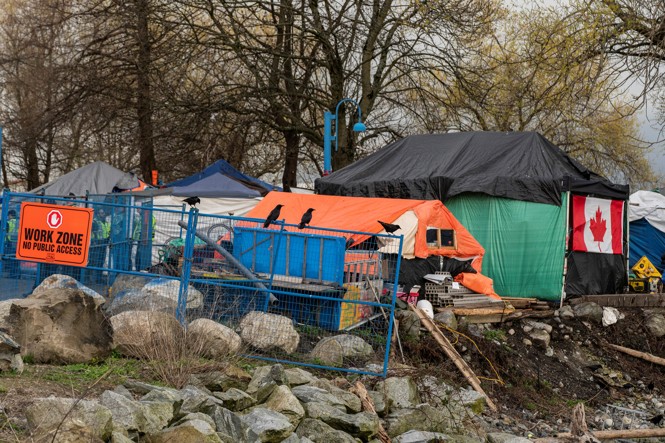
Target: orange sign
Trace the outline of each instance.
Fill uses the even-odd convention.
[[[28,260],[82,267],[87,265],[93,213],[93,209],[25,202],[21,206],[21,210],[16,255],[18,259]]]

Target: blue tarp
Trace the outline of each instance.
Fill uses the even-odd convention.
[[[276,190],[281,191],[282,189],[240,172],[223,159],[221,159],[207,167],[202,171],[185,178],[170,183],[166,186],[171,188],[188,186],[200,181],[208,177],[215,176],[220,176],[229,178],[247,188],[257,190],[261,195],[265,195],[268,191]],[[190,193],[190,195],[206,196],[203,194],[195,194]],[[217,194],[220,192],[218,188]],[[253,197],[257,195],[249,195]]]
[[[221,174],[213,174],[184,185],[173,185],[168,186],[172,189],[172,195],[177,196],[219,197],[236,198],[250,198],[261,197],[262,193],[230,178]]]
[[[661,255],[665,250],[665,233],[657,229],[643,218],[630,222],[629,226],[630,232],[629,255],[629,266],[632,267],[641,257],[646,256],[656,268],[660,268],[661,260]]]

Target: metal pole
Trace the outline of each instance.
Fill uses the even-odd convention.
[[[334,115],[328,111],[325,111],[324,116],[324,169],[323,176],[329,175],[332,171],[331,160],[331,143],[333,138],[337,138],[332,136],[331,131],[331,126]]]
[[[4,185],[3,168],[2,143],[3,135],[3,129],[1,125],[0,128],[0,189],[4,189]]]
[[[570,208],[571,203],[570,199],[571,195],[570,191],[568,191],[564,194],[566,202],[565,218],[564,225],[565,223],[564,242],[564,255],[562,275],[562,285],[560,303],[560,309],[563,305],[566,295],[565,289],[566,285],[567,273],[567,269],[569,236],[569,232],[570,224],[569,226]]]

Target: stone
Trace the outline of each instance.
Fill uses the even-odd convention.
[[[390,377],[384,380],[382,386],[388,402],[395,408],[406,408],[413,407],[422,402],[416,384],[410,376],[404,377]]]
[[[443,324],[448,328],[453,330],[457,330],[458,325],[456,317],[452,310],[445,310],[434,315],[434,320],[435,320]]]
[[[418,391],[420,394],[421,401],[429,404],[436,408],[447,407],[450,395],[455,391],[455,389],[433,376],[428,375],[419,378],[417,383]]]
[[[152,443],[171,443],[175,442],[182,443],[224,443],[215,430],[208,422],[198,419],[194,419],[185,422],[177,426],[166,428],[156,433],[150,434],[149,441]]]
[[[128,399],[120,394],[110,391],[105,391],[99,398],[99,403],[107,408],[111,411],[113,419],[113,425],[114,429],[129,431],[136,431],[145,432],[145,420],[140,403],[136,401]],[[155,431],[159,429],[153,429],[150,431]]]
[[[373,402],[376,413],[382,418],[388,411],[387,407],[384,394],[381,392],[370,390],[368,390],[368,395]]]
[[[114,431],[111,436],[110,443],[135,443],[131,439],[120,432]]]
[[[152,277],[130,274],[118,274],[114,280],[112,285],[109,289],[109,301],[111,304],[117,295],[124,291],[131,290],[140,291],[144,287],[146,283],[150,281]]]
[[[524,323],[528,324],[532,329],[539,330],[543,330],[547,332],[549,334],[551,334],[552,330],[552,326],[546,323],[530,320],[526,319],[528,320],[524,320]]]
[[[223,401],[215,397],[210,392],[193,386],[189,385],[180,390],[180,394],[183,398],[183,402],[180,408],[181,413],[186,413],[205,412],[211,409],[212,406],[216,405],[223,406]]]
[[[451,439],[447,435],[442,433],[434,432],[412,430],[405,433],[395,437],[391,439],[392,443],[442,443]]]
[[[310,357],[331,365],[342,365],[345,359],[351,359],[354,361],[360,360],[364,362],[372,356],[374,352],[371,346],[361,338],[353,335],[344,334],[331,337],[326,337],[319,341],[310,353]]]
[[[301,403],[309,403],[314,402],[327,404],[337,409],[341,412],[346,412],[346,405],[339,399],[325,390],[317,387],[307,385],[292,387],[292,392],[298,399]]]
[[[70,276],[59,274],[52,274],[44,279],[33,291],[27,298],[40,298],[49,292],[50,289],[77,289],[91,297],[99,305],[105,304],[106,300],[104,297],[95,291],[77,281],[77,280]]]
[[[526,438],[517,436],[507,433],[489,433],[487,436],[487,443],[528,443],[532,441]]]
[[[59,427],[58,434],[61,441],[83,441],[87,437],[103,440],[109,439],[113,430],[113,420],[111,411],[94,400],[79,400],[71,398],[62,398],[50,397],[36,399],[25,411],[28,426],[32,431],[37,440],[43,436],[49,435]]]
[[[25,299],[8,299],[0,302],[0,329],[8,330],[7,319],[10,313],[11,305],[17,302],[24,300]]]
[[[233,411],[241,411],[255,405],[258,401],[253,397],[241,390],[235,388],[231,388],[224,392],[218,392],[212,393],[215,397],[223,401],[223,406]]]
[[[21,355],[31,355],[35,363],[86,363],[94,359],[102,359],[110,355],[112,340],[112,333],[110,325],[106,319],[100,305],[94,298],[79,289],[53,289],[43,289],[37,296],[12,303],[7,318],[8,332],[21,347]]]
[[[221,371],[214,371],[196,374],[196,378],[203,386],[211,391],[225,391],[231,388],[235,388],[243,391],[247,389],[248,385],[252,378],[252,376],[245,371],[232,365],[228,365]]]
[[[470,408],[473,412],[480,413],[483,409],[486,404],[487,398],[486,396],[472,389],[461,389],[451,394],[450,398],[455,401],[465,406]]]
[[[655,337],[659,338],[665,336],[665,316],[662,314],[651,314],[646,317],[645,326],[649,334]]]
[[[293,325],[291,319],[280,315],[272,314],[256,311],[252,311],[245,316],[241,321],[239,327],[242,340],[257,349],[263,351],[269,351],[275,349],[281,350],[288,354],[295,352],[300,342],[300,337]]]
[[[211,427],[215,428],[215,423],[213,419],[209,415],[199,412],[195,413],[189,413],[175,422],[170,426],[177,426],[191,420],[201,420],[207,422]]]
[[[285,374],[283,366],[280,364],[269,366],[264,366],[256,368],[252,378],[247,388],[247,393],[255,397],[259,403],[262,403],[272,392],[276,386],[283,385],[287,385],[288,381]]]
[[[549,345],[551,339],[550,335],[545,330],[539,329],[534,329],[528,334],[533,344],[534,343],[537,346],[542,349],[547,349]]]
[[[283,414],[295,427],[301,421],[305,414],[303,407],[287,386],[282,385],[276,387],[263,405],[266,408]]]
[[[597,304],[593,302],[584,302],[575,305],[573,309],[575,316],[581,320],[589,320],[601,325],[603,314],[603,309]]]
[[[556,312],[561,319],[565,320],[569,320],[575,318],[575,313],[570,305],[565,305],[556,311]]]
[[[301,443],[304,439],[308,439],[315,443],[357,443],[356,439],[350,435],[340,430],[335,429],[320,420],[308,418],[305,418],[300,424],[296,430],[296,434],[301,437]]]
[[[165,297],[173,300],[177,306],[181,283],[179,279],[161,278],[156,278],[149,281],[141,288],[141,292],[149,297]],[[187,309],[194,309],[198,308],[202,305],[204,297],[202,293],[192,286],[191,285],[187,287],[186,298],[186,305]]]
[[[179,413],[180,403],[174,403],[167,401],[157,401],[141,400],[139,403],[143,417],[142,430],[146,433],[156,432],[166,427],[171,422],[175,415]]]
[[[287,378],[288,383],[291,387],[308,384],[316,380],[316,378],[309,372],[300,368],[290,368],[285,370],[285,374]]]
[[[130,400],[134,400],[134,396],[133,395],[126,387],[122,385],[119,385],[114,388],[113,392],[122,396]]]
[[[124,355],[137,358],[149,358],[155,355],[159,355],[161,351],[177,345],[178,342],[184,339],[184,330],[179,322],[173,315],[163,312],[137,311],[126,311],[109,318],[113,331],[113,347]]]
[[[261,442],[271,443],[274,442],[280,442],[290,435],[296,427],[285,416],[277,412],[263,408],[255,408],[248,414],[241,417],[241,421],[247,425],[254,432],[258,435]]]
[[[258,441],[260,437],[243,422],[240,417],[227,409],[219,406],[214,406],[208,413],[214,420],[218,435],[224,443],[254,443]]]
[[[392,411],[385,417],[386,430],[391,437],[403,434],[410,430],[416,430],[434,432],[445,432],[457,429],[466,415],[466,410],[461,407],[455,407],[452,403],[448,408],[442,409],[436,409],[427,404],[421,404],[413,408],[397,409]]]
[[[308,385],[323,389],[341,401],[346,407],[346,412],[354,413],[359,412],[363,409],[359,397],[352,393],[336,386],[328,380],[324,379],[317,379]]]
[[[365,440],[377,433],[379,429],[379,419],[377,415],[367,412],[362,412],[355,414],[347,414],[334,407],[327,404],[313,402],[315,403],[305,403],[304,407],[308,417],[320,420],[332,427],[341,430]]]
[[[409,310],[395,310],[395,318],[398,322],[398,330],[401,340],[408,341],[417,341],[420,336],[421,323],[417,313]]]
[[[193,351],[195,355],[199,355],[213,359],[218,359],[222,360],[230,355],[238,352],[241,346],[242,341],[239,335],[229,328],[217,322],[207,319],[201,318],[193,321],[188,325],[187,332],[187,347]]]
[[[13,338],[0,330],[0,372],[10,370],[22,373],[24,368],[23,361],[20,354],[21,347]]]

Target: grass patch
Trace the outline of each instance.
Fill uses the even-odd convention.
[[[500,329],[493,329],[491,330],[485,330],[483,333],[484,338],[487,340],[495,340],[501,342],[507,341],[506,340],[506,332]]]
[[[114,357],[110,357],[106,360],[60,366],[54,366],[42,374],[40,378],[62,384],[71,384],[72,382],[85,384],[89,384],[93,383],[110,370],[109,379],[120,384],[129,378],[141,378],[141,364],[138,360]]]

